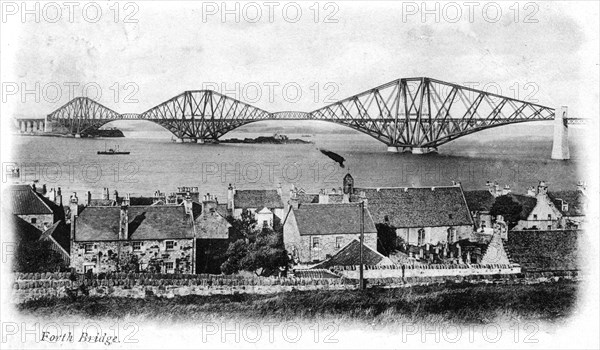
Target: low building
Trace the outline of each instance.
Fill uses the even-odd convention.
[[[357,266],[361,264],[360,253],[360,241],[357,239],[353,239],[343,247],[330,258],[316,265],[311,267],[311,269],[335,269],[336,267],[351,266]],[[363,251],[362,264],[368,266],[386,266],[393,265],[392,260],[373,249],[369,246],[363,244]]]
[[[79,212],[78,199],[75,193],[70,199],[71,213],[71,265],[77,272],[84,273],[90,271],[96,273],[118,271],[149,271],[165,273],[191,273],[206,272],[198,267],[198,256],[206,255],[205,248],[216,240],[227,244],[230,225],[225,218],[215,210],[217,203],[215,199],[209,195],[204,198],[201,206],[192,202],[191,197],[187,197],[181,205],[158,205],[136,206],[130,205],[128,196],[124,197],[119,206],[86,206]]]
[[[339,190],[333,190],[329,192],[322,190],[318,193],[308,193],[300,189],[293,187],[290,193],[290,207],[303,203],[351,203],[364,202],[372,216],[375,223],[389,225],[395,229],[397,235],[403,243],[417,246],[449,242],[453,242],[470,237],[474,229],[473,219],[470,212],[461,186],[457,184],[450,186],[420,187],[400,187],[378,188],[355,187],[353,178],[350,174],[346,174],[343,179],[343,187]]]
[[[2,207],[6,212],[14,215],[29,223],[40,231],[44,231],[63,218],[62,197],[59,187],[58,193],[58,197],[54,197],[56,202],[46,197],[35,189],[35,185],[17,184],[19,185],[10,185],[3,189],[2,194]]]
[[[284,215],[284,207],[282,198],[281,185],[275,190],[259,190],[255,189],[239,190],[230,184],[228,190],[228,194],[227,209],[232,217],[238,219],[242,217],[242,213],[246,211],[254,215],[258,225],[261,227],[267,226],[271,228],[279,225],[283,221]]]
[[[356,188],[354,193],[359,193],[359,198],[364,198],[375,222],[388,225],[395,228],[397,236],[405,243],[416,246],[433,245],[440,243],[452,243],[462,239],[470,237],[474,229],[473,221],[460,185],[452,186],[418,187],[370,188]]]
[[[513,200],[521,205],[522,209],[518,223],[513,229],[514,231],[533,229],[553,230],[560,229],[562,222],[562,213],[556,206],[548,194],[548,186],[544,181],[540,181],[537,188],[529,187],[527,195],[509,194]]]
[[[577,190],[569,190],[548,192],[548,196],[562,215],[560,222],[560,228],[565,229],[576,229],[581,228],[585,222],[586,213],[588,204],[588,199],[586,192],[585,185],[580,182],[577,186]]]
[[[497,183],[492,183],[488,181],[486,184],[487,189],[483,190],[478,190],[464,191],[464,195],[469,209],[473,218],[475,229],[480,232],[489,231],[493,229],[493,223],[494,219],[490,213],[492,207],[497,197],[511,193],[510,187],[506,184],[502,190]]]
[[[283,225],[283,234],[285,247],[296,263],[304,264],[322,261],[332,256],[353,240],[360,238],[361,228],[361,215],[359,203],[345,203],[343,204],[300,204],[299,206],[290,208]],[[377,230],[369,210],[364,208],[364,244],[374,250],[377,250]]]

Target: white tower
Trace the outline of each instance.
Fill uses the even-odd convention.
[[[554,133],[552,153],[551,158],[559,160],[566,160],[570,159],[568,139],[567,111],[567,106],[562,106],[555,111],[554,126]]]

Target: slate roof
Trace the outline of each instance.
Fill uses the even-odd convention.
[[[473,221],[463,194],[462,188],[458,186],[447,186],[443,187],[436,187],[432,191],[432,187],[420,188],[355,188],[355,195],[364,191],[368,202],[368,207],[376,223],[384,223],[387,215],[390,225],[399,228],[472,225]]]
[[[464,194],[469,210],[472,212],[476,211],[481,212],[489,212],[491,209],[495,201],[495,197],[487,190],[475,190],[471,191],[465,191]]]
[[[117,201],[110,199],[92,198],[88,206],[115,206]]]
[[[185,212],[184,205],[153,205],[149,206],[128,206],[128,231],[130,240],[190,239],[194,237],[194,231],[193,226]],[[86,207],[80,214],[76,222],[75,241],[110,241],[118,239],[120,215],[120,207]],[[194,212],[196,232],[196,238],[228,238],[228,231],[229,223],[218,213],[211,213],[205,216],[201,215],[195,208]]]
[[[292,208],[294,214],[300,235],[316,235],[339,234],[356,234],[360,233],[360,208],[358,203],[348,203],[344,204],[301,204],[298,209]],[[371,233],[377,232],[376,228],[368,208],[365,208],[364,233]]]
[[[128,208],[129,232],[129,238],[133,240],[156,239],[180,239],[193,237],[193,230],[183,206],[132,206]],[[109,241],[118,239],[120,215],[120,207],[87,207],[80,214],[76,222],[75,241]]]
[[[269,208],[284,208],[281,196],[278,195],[277,190],[236,190],[234,197],[234,204],[235,208],[239,208],[244,209],[268,207]]]
[[[525,220],[529,217],[529,215],[535,207],[537,204],[537,199],[534,197],[518,194],[514,194],[512,193],[508,195],[511,197],[511,198],[522,206],[522,210],[520,214],[520,219]]]
[[[18,244],[22,242],[29,242],[34,241],[39,239],[41,235],[41,231],[26,221],[14,215],[3,209],[1,213],[1,231],[6,240],[9,241],[9,240]],[[6,235],[11,233],[13,234],[12,240],[9,238],[11,237]]]
[[[360,264],[360,243],[358,239],[354,239],[341,249],[333,256],[329,259],[314,266],[311,268],[318,269],[325,269],[337,266],[355,266]],[[393,264],[391,260],[369,247],[363,244],[363,265],[372,266],[382,263],[388,265]]]
[[[2,192],[2,201],[3,207],[7,209],[11,213],[17,215],[53,214],[54,213],[49,204],[44,199],[42,195],[37,193],[28,185],[12,185],[6,187]]]
[[[563,215],[568,216],[585,216],[586,197],[581,191],[575,190],[567,190],[565,191],[559,191],[549,192],[548,194],[550,198],[557,208]],[[568,210],[564,211],[562,209],[562,204],[561,199],[568,204]]]
[[[210,212],[205,215],[201,215],[197,216],[195,220],[196,230],[196,237],[203,239],[229,239],[229,229],[233,226],[217,211],[213,212]]]

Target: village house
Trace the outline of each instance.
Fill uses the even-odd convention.
[[[301,203],[347,203],[364,202],[376,224],[385,224],[394,228],[401,242],[417,246],[442,242],[454,242],[460,239],[470,237],[474,229],[474,224],[461,185],[456,183],[451,186],[418,187],[362,188],[354,186],[354,178],[347,173],[343,179],[342,189],[329,192],[323,190],[315,194],[310,194],[300,189],[293,187],[290,193],[290,205],[295,205]]]
[[[62,196],[58,188],[58,195],[54,195],[54,188],[49,195],[53,195],[52,199],[45,196],[36,189],[35,185],[19,184],[6,186],[2,193],[2,206],[7,212],[17,216],[27,222],[41,231],[45,231],[55,223],[63,218],[62,201]]]
[[[305,264],[322,261],[332,256],[353,240],[360,238],[361,228],[361,214],[360,203],[329,203],[327,204],[302,204],[290,207],[283,225],[283,236],[285,248],[296,263]],[[364,245],[376,251],[377,247],[377,231],[369,210],[364,208]]]
[[[2,232],[12,232],[14,241],[18,244],[24,241],[46,240],[51,242],[50,248],[57,252],[65,263],[69,265],[69,233],[64,221],[64,211],[62,205],[62,198],[61,189],[56,190],[52,188],[48,192],[45,185],[40,189],[36,189],[36,185],[17,184],[8,186],[2,191],[2,208],[3,220],[6,225]]]
[[[537,187],[529,187],[526,195],[516,194],[509,194],[514,201],[520,204],[522,208],[518,223],[512,230],[536,229],[551,230],[558,229],[561,224],[562,213],[555,205],[548,195],[548,186],[544,181],[540,181]]]
[[[79,273],[92,272],[97,273],[115,271],[151,271],[165,273],[193,273],[206,272],[198,261],[206,258],[206,248],[214,245],[215,241],[222,242],[223,247],[228,243],[230,224],[216,209],[218,204],[215,196],[205,195],[201,205],[192,201],[188,194],[181,205],[131,205],[129,194],[121,198],[118,206],[87,206],[80,210],[78,196],[74,193],[70,199],[71,229],[71,266]]]
[[[568,190],[547,192],[550,199],[562,215],[559,227],[563,229],[580,229],[585,222],[585,215],[587,210],[588,200],[585,184],[582,182],[578,182],[576,190]]]
[[[282,223],[284,215],[284,207],[282,197],[281,185],[278,185],[277,190],[258,190],[254,189],[240,190],[230,184],[228,188],[228,192],[227,209],[231,216],[236,219],[240,219],[244,211],[251,213],[256,220],[259,227],[265,227],[274,228]]]
[[[475,227],[478,232],[490,232],[493,228],[493,223],[494,219],[490,213],[492,207],[497,197],[511,193],[510,187],[506,185],[501,189],[497,182],[492,183],[488,181],[486,184],[487,189],[483,190],[478,190],[464,191],[464,195],[469,209],[473,218]]]

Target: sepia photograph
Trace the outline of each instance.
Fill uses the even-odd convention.
[[[599,226],[600,3],[596,1],[127,1],[0,1],[0,74],[1,88],[0,349],[467,349],[600,349]]]

